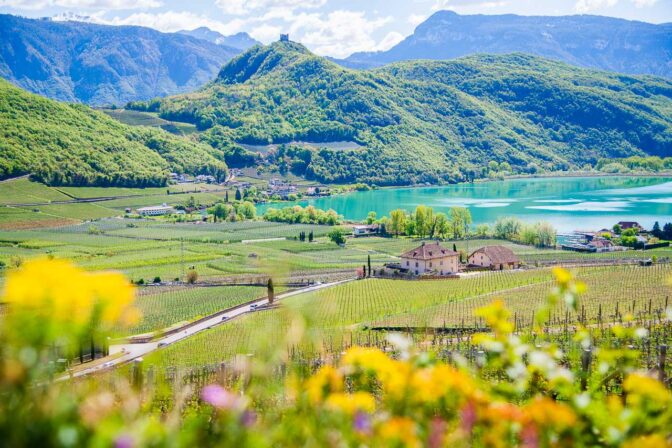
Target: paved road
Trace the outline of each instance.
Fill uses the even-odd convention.
[[[121,352],[123,355],[112,359],[108,362],[102,364],[98,363],[90,368],[77,371],[71,376],[78,377],[87,375],[125,363],[146,355],[162,347],[192,336],[204,330],[229,321],[234,318],[242,315],[251,312],[254,307],[265,304],[269,301],[265,298],[252,303],[248,306],[236,308],[224,313],[219,312],[216,316],[201,322],[185,330],[148,343],[111,345],[109,355],[114,355]],[[354,280],[355,279],[350,279],[316,285],[276,295],[276,301],[297,295],[328,288]],[[66,380],[67,376],[61,378]]]

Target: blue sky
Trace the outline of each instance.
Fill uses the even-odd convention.
[[[289,32],[292,39],[304,43],[317,54],[344,57],[356,51],[386,50],[414,31],[415,26],[437,10],[449,9],[462,14],[493,14],[512,13],[526,15],[596,14],[657,23],[672,22],[672,0],[366,0],[192,0],[187,2],[175,0],[0,0],[0,13],[9,13],[32,17],[57,16],[87,16],[87,20],[100,23],[143,25],[167,32],[206,26],[227,35],[243,31],[266,43],[276,39],[281,32]]]

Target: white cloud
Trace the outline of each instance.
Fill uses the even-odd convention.
[[[115,10],[125,10],[138,9],[157,8],[164,4],[158,0],[0,0],[0,5],[17,9],[35,10],[39,10],[49,7],[96,9]]]
[[[436,0],[432,8],[433,11],[444,10],[451,10],[460,13],[478,13],[482,9],[493,9],[503,7],[508,5],[509,1],[485,1],[463,0]]]
[[[393,31],[388,33],[387,33],[385,37],[376,45],[375,50],[378,51],[384,51],[388,50],[403,40],[405,36],[397,32]]]
[[[226,14],[235,15],[245,15],[257,10],[268,9],[274,9],[276,8],[294,10],[299,8],[306,9],[317,8],[325,5],[327,0],[216,0],[215,4]]]
[[[304,43],[317,54],[339,57],[344,57],[354,52],[374,50],[378,44],[371,34],[391,21],[392,17],[378,17],[371,19],[367,18],[365,12],[361,12],[345,10],[336,10],[327,14],[315,13],[286,13],[283,19],[287,24],[285,30],[289,32],[291,39]],[[388,38],[387,44],[398,35],[394,34]]]
[[[578,0],[575,5],[574,9],[580,13],[587,13],[596,10],[610,7],[615,6],[618,2],[618,0]]]
[[[658,0],[632,0],[632,1],[637,8],[649,7],[652,6],[658,2]]]
[[[422,14],[411,14],[408,18],[408,23],[412,24],[414,27],[425,21],[429,16],[430,15]]]
[[[225,35],[233,34],[244,30],[247,23],[243,20],[237,19],[224,23],[205,16],[183,11],[180,12],[169,11],[160,13],[135,13],[125,17],[116,16],[111,18],[104,17],[104,12],[100,12],[89,17],[87,21],[100,24],[113,25],[129,25],[150,27],[165,32],[174,32],[182,30],[189,30],[204,26],[221,33]]]

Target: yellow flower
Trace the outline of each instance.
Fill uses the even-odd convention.
[[[382,424],[378,430],[380,437],[390,445],[401,443],[406,447],[417,447],[421,445],[417,435],[417,429],[414,421],[407,417],[394,417]]]
[[[21,269],[11,272],[7,278],[3,299],[8,305],[10,312],[27,312],[46,321],[53,321],[68,325],[73,325],[77,328],[90,323],[97,317],[109,327],[119,324],[133,324],[139,317],[139,312],[133,305],[135,293],[131,284],[120,273],[89,273],[64,260],[37,259],[24,264]]]
[[[475,312],[476,315],[485,319],[488,326],[499,336],[505,335],[511,333],[513,330],[513,324],[508,320],[511,314],[505,306],[504,302],[500,299],[494,301],[490,304],[484,307],[478,308]]]
[[[341,365],[344,366],[358,367],[367,370],[377,371],[385,367],[390,363],[391,359],[380,350],[375,348],[359,347],[352,347],[346,351],[341,360]]]
[[[340,393],[334,393],[328,396],[325,402],[326,406],[331,409],[341,411],[348,414],[353,415],[358,411],[362,411],[371,413],[375,411],[375,402],[374,398],[371,394],[364,392],[356,392],[352,394]]]
[[[318,404],[322,402],[325,396],[331,393],[343,391],[343,375],[332,366],[323,366],[311,377],[306,381],[306,389],[309,398],[313,404]]]
[[[628,441],[623,444],[623,448],[668,448],[671,446],[668,442],[662,435],[658,434],[652,434],[654,435],[642,436]]]
[[[570,428],[575,424],[577,419],[575,414],[571,408],[564,404],[552,400],[546,397],[542,397],[534,400],[528,404],[525,408],[528,418],[542,429],[548,428],[561,432]]]
[[[638,404],[643,401],[649,401],[657,403],[662,407],[672,403],[672,393],[661,383],[655,379],[643,375],[634,373],[627,376],[623,384],[623,388],[627,393],[627,399],[629,403]]]
[[[438,365],[417,370],[412,374],[411,383],[414,393],[414,397],[425,402],[434,402],[449,394],[453,394],[458,397],[463,401],[470,398],[476,390],[472,380],[466,375],[450,366],[443,364]]]
[[[559,267],[554,267],[552,271],[557,283],[563,286],[567,286],[572,279],[571,273],[567,270],[563,268]]]

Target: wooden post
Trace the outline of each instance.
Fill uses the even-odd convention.
[[[667,345],[662,343],[659,347],[659,359],[658,363],[659,375],[659,379],[662,383],[666,384],[666,374],[665,369],[667,353]]]
[[[143,358],[140,357],[133,360],[132,371],[131,369],[132,379],[131,383],[136,390],[140,390],[142,386],[143,382],[142,373],[142,366]]]
[[[581,388],[583,391],[587,390],[587,385],[590,374],[590,368],[592,360],[592,349],[584,349],[582,353],[581,360],[581,367],[582,371],[581,374]]]

